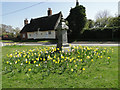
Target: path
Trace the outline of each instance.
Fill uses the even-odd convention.
[[[82,46],[120,46],[120,44],[74,44],[68,43],[71,44],[73,46],[77,46],[81,45]],[[30,43],[19,43],[15,45],[19,45],[32,46],[30,45],[39,46],[37,45],[44,46],[56,46],[58,44],[54,44],[44,43],[45,44],[33,43],[34,44]],[[0,46],[6,46],[6,43],[1,43],[0,41]]]

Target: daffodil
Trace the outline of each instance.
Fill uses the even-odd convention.
[[[28,63],[27,59],[26,62],[27,63]]]
[[[10,53],[10,57],[13,57],[12,53],[11,55]]]
[[[52,61],[55,62],[55,60]]]
[[[78,58],[80,57],[79,55]]]
[[[90,59],[90,56],[87,56],[87,59]]]
[[[37,61],[34,61],[34,65],[36,62]]]
[[[110,57],[107,58],[110,59]]]
[[[17,64],[17,61],[15,61],[15,64]]]
[[[77,67],[77,65],[74,66]]]
[[[28,69],[28,71],[31,71],[31,69]]]
[[[30,60],[29,63],[30,65]]]
[[[60,61],[63,62],[63,60]]]
[[[70,70],[73,72],[73,69]]]
[[[84,71],[85,69],[86,68],[81,69]]]
[[[79,60],[82,61],[82,59]]]
[[[93,59],[90,60],[93,62]]]
[[[45,58],[43,58],[43,61],[45,61]]]
[[[37,61],[39,61],[39,58],[36,58]]]
[[[9,64],[8,60],[6,63]]]

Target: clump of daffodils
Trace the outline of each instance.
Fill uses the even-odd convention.
[[[13,51],[13,53],[5,55],[7,56],[6,60],[4,60],[7,67],[10,68],[11,68],[11,70],[15,69],[16,65],[20,66],[23,71],[25,72],[29,71],[34,73],[34,72],[38,73],[39,72],[47,72],[49,76],[50,71],[52,73],[61,73],[68,72],[66,73],[73,72],[71,73],[84,72],[86,70],[88,65],[92,65],[91,62],[93,63],[97,61],[98,60],[105,60],[107,58],[108,62],[109,60],[110,62],[111,56],[109,56],[108,52],[113,52],[113,49],[108,50],[107,48],[100,49],[100,48],[93,47],[81,46],[73,46],[69,45],[71,46],[71,50],[68,50],[69,52],[60,51],[58,50],[61,50],[58,48],[52,47],[40,48],[36,48],[27,50],[17,51],[18,50]],[[13,65],[12,67],[10,66]],[[57,52],[55,51],[59,51]]]

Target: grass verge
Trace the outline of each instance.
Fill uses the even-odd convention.
[[[118,88],[118,47],[98,47],[101,48],[101,49],[104,48],[110,49],[109,48],[115,49],[114,50],[113,54],[111,51],[109,54],[111,56],[111,60],[109,64],[105,62],[107,60],[99,60],[95,62],[81,74],[79,75],[75,73],[70,74],[66,73],[60,74],[52,73],[47,77],[46,77],[43,79],[40,72],[36,73],[35,73],[30,76],[29,75],[24,73],[25,72],[17,73],[11,73],[3,74],[2,77],[2,88]],[[6,54],[8,54],[13,53],[11,52],[17,50],[21,51],[27,49],[31,49],[35,47],[39,47],[42,48],[42,46],[4,46],[6,47],[2,47],[2,60],[4,61],[6,58]],[[3,67],[4,69],[5,65],[3,62]],[[20,68],[22,67],[17,67]]]

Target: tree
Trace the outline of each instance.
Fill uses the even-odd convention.
[[[94,21],[90,19],[88,19],[85,26],[85,29],[92,28],[94,27]]]
[[[118,16],[116,17],[112,17],[109,21],[109,22],[107,26],[110,27],[116,27],[120,26],[120,17]]]
[[[110,18],[109,12],[106,10],[102,11],[101,11],[96,14],[96,18],[95,25],[97,27],[106,27]]]
[[[86,15],[85,11],[86,11],[84,6],[80,5],[78,5],[74,8],[71,8],[70,13],[68,17],[65,19],[68,21],[68,25],[70,29],[71,31],[72,29],[72,35],[74,36],[78,36],[80,33],[80,32],[84,27],[86,23]],[[77,38],[78,37],[76,37],[76,38]]]
[[[15,38],[18,36],[19,36],[20,29],[18,27],[14,28],[13,27],[9,25],[2,24],[0,25],[0,29],[1,33],[0,31],[0,36],[8,35],[10,40],[10,38]]]

